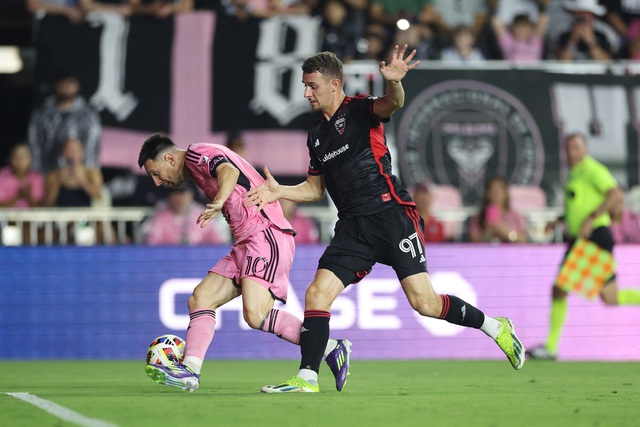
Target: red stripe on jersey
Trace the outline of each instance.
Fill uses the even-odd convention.
[[[449,296],[445,294],[441,294],[440,296],[442,301],[442,311],[439,317],[440,319],[444,319],[447,315],[450,307],[450,301]]]
[[[404,201],[398,196],[389,175],[384,172],[383,164],[380,160],[388,151],[384,138],[384,127],[381,125],[376,128],[370,129],[369,136],[372,152],[375,160],[379,167],[379,172],[385,179],[390,190],[391,196],[401,205],[415,206],[416,203]]]
[[[425,246],[426,241],[424,234],[420,225],[420,218],[419,214],[416,209],[411,207],[405,206],[405,210],[407,214],[411,219],[414,224],[417,234],[422,246]]]
[[[330,312],[325,311],[321,310],[305,310],[304,313],[304,318],[318,317],[325,318],[329,318],[331,317]]]

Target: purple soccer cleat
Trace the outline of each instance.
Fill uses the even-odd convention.
[[[341,339],[337,341],[335,349],[330,352],[325,359],[335,378],[336,386],[337,391],[341,391],[346,383],[348,375],[350,375],[349,369],[350,365],[351,342],[345,339]]]
[[[146,374],[152,379],[160,384],[175,387],[192,392],[199,388],[199,380],[200,376],[184,365],[180,364],[170,366],[166,366],[158,364],[150,364],[145,367]]]

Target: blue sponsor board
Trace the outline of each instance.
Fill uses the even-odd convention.
[[[82,248],[72,247],[0,248],[0,359],[137,359],[143,362],[149,343],[157,336],[170,332],[184,338],[188,320],[187,299],[198,282],[219,259],[228,253],[230,247],[171,247],[116,246]],[[427,246],[427,257],[433,285],[437,292],[457,295],[493,316],[507,316],[513,319],[523,343],[530,346],[544,341],[548,328],[550,289],[565,248],[559,245],[482,245],[449,244]],[[378,264],[369,276],[356,285],[350,286],[335,300],[331,312],[332,336],[349,338],[354,344],[354,357],[361,359],[452,358],[467,359],[504,359],[503,355],[494,343],[480,331],[418,316],[410,307],[392,269]],[[640,349],[628,343],[639,341],[640,307],[610,307],[572,295],[568,301],[571,307],[560,348],[560,358],[578,360],[640,360]],[[206,356],[210,359],[298,359],[300,354],[298,348],[270,334],[251,330],[242,319],[241,300],[237,299],[217,310],[217,324],[213,342]],[[325,248],[320,245],[298,245],[291,275],[286,310],[302,318],[304,290],[314,275],[318,259]],[[639,246],[621,245],[616,248],[619,287],[636,286],[640,281]]]

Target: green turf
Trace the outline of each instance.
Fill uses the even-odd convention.
[[[0,384],[0,426],[71,426],[34,406],[9,396],[5,392],[27,392],[49,400],[92,418],[104,420],[123,427],[276,426],[458,426],[640,426],[640,363],[602,363],[528,362],[520,372],[513,371],[507,362],[479,361],[359,361],[354,362],[349,382],[341,394],[335,390],[332,377],[325,365],[322,369],[320,394],[265,395],[259,392],[259,386],[284,380],[296,372],[296,361],[209,361],[205,364],[201,388],[193,394],[156,384],[145,376],[143,362],[64,361],[60,362],[22,362],[4,361]]]

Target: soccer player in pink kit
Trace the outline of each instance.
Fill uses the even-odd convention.
[[[185,358],[182,363],[175,366],[148,365],[145,372],[159,384],[177,387],[192,392],[199,387],[200,373],[206,352],[213,339],[216,324],[215,309],[241,295],[243,302],[243,317],[250,327],[273,334],[287,341],[299,345],[302,321],[288,312],[274,308],[275,300],[286,303],[289,273],[295,252],[294,233],[278,202],[268,203],[261,210],[254,206],[248,207],[243,204],[243,194],[265,181],[257,171],[241,157],[224,146],[203,143],[190,145],[187,150],[180,150],[167,135],[158,133],[149,137],[142,146],[138,161],[157,186],[176,188],[186,179],[193,179],[197,186],[203,190],[211,200],[196,222],[203,228],[219,213],[223,214],[231,229],[235,242],[230,253],[219,261],[195,288],[188,302],[190,320],[186,336]],[[336,377],[336,387],[340,391],[346,381],[351,343],[346,340],[331,340],[327,343],[324,358]]]

